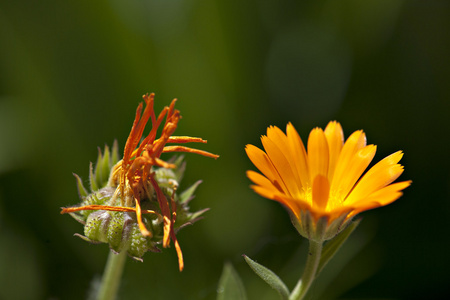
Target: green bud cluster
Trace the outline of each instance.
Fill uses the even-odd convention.
[[[70,213],[71,216],[84,225],[84,235],[74,234],[84,240],[93,243],[108,243],[111,250],[118,253],[125,250],[131,258],[142,261],[142,257],[147,251],[160,252],[159,246],[162,242],[163,236],[163,220],[156,195],[153,190],[150,198],[141,199],[141,209],[154,211],[158,214],[142,214],[142,221],[152,236],[143,236],[138,226],[136,212],[120,212],[104,210],[84,210]],[[74,173],[81,202],[78,206],[96,205],[113,206],[121,205],[120,198],[113,200],[113,196],[117,186],[110,186],[109,177],[113,168],[119,161],[117,141],[111,150],[106,146],[103,155],[100,150],[95,168],[90,164],[89,178],[90,192],[86,189],[80,177]],[[175,231],[198,220],[207,209],[196,212],[190,212],[188,204],[201,181],[199,181],[181,193],[174,193],[174,186],[177,187],[183,176],[185,169],[185,164],[182,156],[172,158],[169,162],[175,165],[175,169],[154,168],[154,178],[169,201],[174,196],[177,217],[174,226]]]

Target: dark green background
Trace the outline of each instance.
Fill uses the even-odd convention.
[[[405,171],[400,180],[414,180],[402,198],[390,206],[364,213],[362,224],[318,280],[310,295],[316,299],[439,299],[449,295],[449,208],[450,1],[385,0],[301,1],[276,0],[256,1],[135,0],[87,1],[13,1],[1,0],[0,8],[0,299],[85,299],[92,278],[102,273],[108,252],[107,245],[90,245],[72,235],[83,228],[69,216],[59,214],[60,207],[78,203],[73,171],[87,180],[89,161],[96,161],[97,149],[118,139],[122,149],[131,126],[136,106],[144,93],[155,92],[158,111],[176,97],[183,116],[177,134],[203,137],[210,143],[200,148],[222,155],[217,161],[187,154],[188,167],[182,187],[204,179],[192,204],[193,209],[212,208],[203,220],[181,231],[178,236],[185,258],[185,271],[178,273],[176,253],[172,247],[160,254],[146,253],[143,263],[127,261],[120,299],[214,299],[224,261],[231,262],[242,277],[249,299],[277,299],[276,293],[251,272],[241,257],[244,253],[278,273],[291,289],[301,273],[306,243],[295,231],[281,205],[258,196],[251,191],[244,171],[253,167],[243,151],[247,142],[260,146],[259,138],[269,124],[283,127],[291,120],[305,141],[312,127],[326,125],[329,120],[340,120],[347,136],[357,129],[364,129],[370,142],[378,145],[376,161],[399,149],[404,150]]]

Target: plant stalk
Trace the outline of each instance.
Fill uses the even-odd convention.
[[[118,254],[114,254],[111,250],[110,252],[107,261],[99,290],[96,299],[99,300],[115,300],[119,288],[122,275],[125,263],[127,257],[126,252],[127,254],[126,248]]]
[[[301,278],[292,292],[289,298],[291,300],[299,300],[303,299],[313,282],[317,274],[319,263],[320,262],[323,245],[323,242],[316,242],[312,240],[309,240],[309,248],[308,255],[305,267],[303,274]]]

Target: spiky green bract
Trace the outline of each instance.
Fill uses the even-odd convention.
[[[150,198],[143,198],[140,203],[143,210],[152,210],[157,214],[143,214],[142,218],[145,226],[152,235],[144,238],[139,228],[135,212],[119,212],[104,210],[84,210],[70,213],[72,217],[84,225],[84,235],[77,234],[75,235],[91,243],[108,243],[112,251],[119,253],[125,249],[132,258],[142,261],[142,257],[147,251],[160,252],[158,245],[162,243],[163,235],[163,221],[157,198],[152,188]],[[118,161],[118,147],[116,141],[111,151],[106,145],[103,155],[100,150],[97,161],[94,169],[91,162],[89,179],[90,191],[85,188],[80,177],[74,173],[81,202],[78,206],[98,205],[111,206],[121,205],[119,200],[112,201],[112,197],[117,187],[108,185],[109,181],[108,177],[113,167]],[[186,167],[182,156],[172,158],[170,162],[177,167],[173,169],[159,168],[153,169],[155,179],[163,192],[167,200],[171,201],[172,196],[174,197],[177,217],[174,226],[175,231],[198,220],[207,209],[195,212],[190,212],[188,204],[201,181],[195,183],[180,194],[176,192]]]

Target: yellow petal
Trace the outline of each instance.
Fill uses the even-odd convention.
[[[377,173],[389,166],[397,164],[401,159],[403,157],[403,153],[402,151],[398,151],[386,157],[379,162],[370,169],[365,176],[372,176],[372,174]]]
[[[285,158],[288,164],[287,170],[279,171],[280,175],[287,185],[292,197],[297,198],[304,198],[305,191],[302,187],[302,180],[299,174],[299,170],[297,166],[297,160],[302,160],[303,166],[307,167],[306,160],[306,152],[302,144],[300,149],[304,152],[291,152],[291,142],[287,136],[282,130],[275,126],[268,128],[267,133],[267,137],[272,140],[277,147]],[[306,172],[301,169],[303,174]]]
[[[297,219],[301,222],[301,212],[302,210],[306,210],[310,211],[312,209],[311,208],[306,202],[299,199],[293,199],[285,195],[279,194],[278,194],[274,196],[274,200],[279,202],[286,206],[287,208],[293,212]]]
[[[403,189],[410,185],[410,181],[392,184],[403,171],[403,167],[398,163],[403,155],[400,151],[387,157],[371,168],[365,175],[361,176],[372,160],[376,151],[376,146],[370,145],[366,146],[366,136],[362,130],[354,132],[345,143],[342,128],[338,122],[332,121],[327,126],[324,131],[318,127],[312,130],[309,136],[306,152],[302,140],[290,122],[286,128],[286,134],[277,127],[269,127],[266,135],[261,138],[266,153],[251,145],[247,145],[246,152],[254,164],[263,174],[248,170],[247,175],[254,184],[250,187],[262,196],[279,202],[285,206],[301,221],[302,216],[312,216],[316,221],[325,217],[330,223],[340,218],[349,218],[362,211],[388,204],[400,197]]]
[[[247,176],[252,182],[261,187],[265,189],[274,193],[280,192],[283,193],[283,192],[280,186],[276,183],[271,182],[271,181],[264,176],[256,172],[250,170],[246,172]]]
[[[303,209],[308,209],[308,206],[305,205],[305,203],[296,200],[289,197],[285,194],[279,193],[274,193],[272,189],[267,189],[264,187],[259,186],[255,185],[250,186],[255,192],[263,197],[279,202],[285,206],[294,213],[294,214],[299,220],[300,212],[303,206]]]
[[[329,148],[329,152],[330,160],[329,158],[328,178],[329,182],[332,182],[333,177],[337,162],[341,151],[344,144],[344,136],[341,124],[335,121],[330,121],[324,131],[328,144]]]
[[[403,193],[401,191],[409,186],[413,181],[403,181],[405,182],[400,182],[392,184],[381,189],[373,193],[366,198],[358,201],[353,204],[355,208],[351,215],[353,216],[360,212],[375,208],[380,206],[384,206],[389,204],[401,197]]]
[[[332,210],[324,211],[326,212],[323,211],[319,214],[314,214],[316,220],[321,217],[326,216],[327,216],[328,220],[328,224],[330,224],[335,220],[343,215],[347,215],[346,216],[353,210],[353,208],[344,206],[340,206]]]
[[[312,179],[316,178],[316,176],[321,175],[327,177],[328,173],[329,157],[329,151],[327,141],[324,133],[321,128],[316,128],[311,131],[309,136],[308,143],[308,163],[309,167],[310,177]]]
[[[278,175],[266,153],[260,149],[250,144],[247,144],[245,150],[249,158],[256,167],[271,181],[273,181],[278,178]]]
[[[382,160],[370,169],[360,180],[356,185],[354,189],[348,196],[345,200],[346,204],[350,205],[358,201],[367,197],[371,194],[384,187],[388,185],[398,178],[402,174],[403,170],[403,166],[396,163],[402,158],[402,152],[399,151],[389,156]]]
[[[256,185],[251,185],[250,187],[257,193],[263,197],[266,198],[270,199],[275,200],[275,194],[273,190],[274,189],[267,189],[267,188]]]
[[[338,183],[333,186],[334,189],[330,191],[332,200],[330,204],[330,210],[338,206],[343,202],[347,195],[352,189],[357,181],[369,165],[373,158],[375,154],[376,150],[376,146],[372,145],[369,145],[359,150],[349,162],[349,167],[345,175],[336,182]]]
[[[291,123],[288,123],[286,130],[288,142],[289,144],[290,156],[292,160],[291,164],[294,164],[295,168],[294,173],[299,181],[299,185],[303,187],[306,191],[307,186],[311,186],[309,176],[309,170],[307,160],[307,156],[305,148],[301,139],[298,133],[295,129]]]
[[[355,132],[348,138],[343,147],[339,156],[334,173],[332,177],[333,179],[331,183],[331,191],[337,191],[341,185],[341,182],[347,175],[348,170],[352,167],[351,163],[356,153],[361,149],[366,146],[366,138],[364,132],[361,130]]]
[[[282,149],[286,149],[288,147],[287,143],[287,139],[282,132],[276,127],[269,127],[267,131],[268,135],[261,138],[262,143],[270,160],[277,171],[282,181],[280,184],[284,185],[286,189],[287,194],[293,197],[299,196],[299,188],[295,179],[291,166],[290,162],[283,153]],[[281,132],[281,137],[279,133],[280,133]]]

